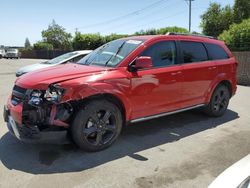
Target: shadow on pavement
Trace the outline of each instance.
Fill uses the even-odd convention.
[[[9,169],[13,169],[22,171],[33,174],[45,174],[71,172],[81,171],[98,166],[111,161],[127,156],[131,157],[136,160],[145,161],[149,159],[135,153],[164,144],[176,141],[183,138],[200,132],[205,130],[210,129],[233,120],[239,118],[238,114],[234,111],[228,110],[224,116],[219,118],[212,118],[208,117],[199,111],[194,110],[178,114],[164,117],[127,126],[123,131],[117,142],[109,148],[103,151],[95,153],[89,153],[79,150],[73,145],[34,145],[21,143],[8,133],[5,134],[0,140],[0,161]],[[159,151],[164,150],[159,147]]]

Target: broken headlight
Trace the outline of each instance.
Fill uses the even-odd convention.
[[[29,102],[27,102],[31,105],[35,105],[35,106],[39,105],[42,101],[42,98],[41,97],[43,93],[41,92],[43,91],[38,90],[34,90],[30,93]]]
[[[46,91],[44,97],[46,100],[51,102],[56,103],[60,102],[60,101],[63,96],[65,90],[59,86],[57,85],[50,85],[48,89]]]

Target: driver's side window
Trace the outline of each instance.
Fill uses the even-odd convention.
[[[152,45],[145,50],[139,55],[142,56],[148,56],[152,58],[153,66],[154,67],[163,67],[172,65],[176,64],[176,46],[174,41],[162,41]]]

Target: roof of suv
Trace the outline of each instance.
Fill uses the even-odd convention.
[[[185,34],[173,34],[167,35],[168,34],[164,35],[150,35],[134,36],[128,37],[129,39],[138,40],[143,40],[148,41],[160,39],[167,39],[184,40],[188,40],[204,42],[219,44],[224,44],[224,42],[208,36]]]

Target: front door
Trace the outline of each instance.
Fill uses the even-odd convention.
[[[177,63],[177,58],[176,45],[174,41],[162,41],[153,44],[147,48],[142,52],[140,56],[151,56],[153,63],[153,67],[148,69],[139,70],[136,72],[131,73],[131,85],[132,93],[131,97],[132,109],[132,119],[136,119],[142,117],[159,114],[165,112],[172,111],[180,108],[181,95],[182,70],[181,66]]]

